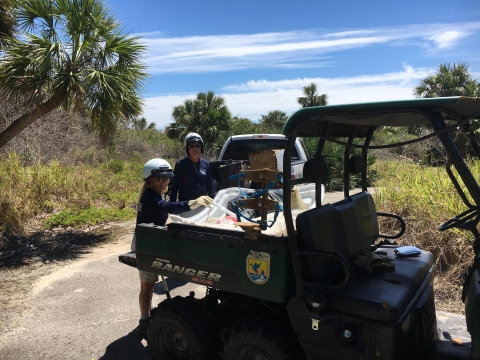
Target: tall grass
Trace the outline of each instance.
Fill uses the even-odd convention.
[[[436,282],[436,295],[438,302],[444,309],[458,312],[462,311],[463,306],[459,300],[462,281],[460,277],[473,258],[472,242],[473,237],[470,232],[453,229],[442,232],[438,231],[438,226],[467,209],[452,184],[443,167],[423,167],[411,162],[380,162],[375,165],[377,171],[384,176],[374,184],[376,189],[375,196],[377,210],[399,214],[405,221],[407,226],[405,234],[401,239],[401,245],[413,245],[432,252],[435,258]],[[381,223],[383,231],[388,232],[392,226],[390,222]],[[478,175],[478,164],[473,164],[474,174]]]
[[[133,219],[135,215],[134,206],[141,182],[140,178],[142,163],[132,162],[118,162],[95,165],[83,165],[71,166],[63,165],[56,161],[52,161],[46,165],[38,163],[31,166],[22,166],[19,157],[12,151],[8,156],[0,159],[0,231],[7,233],[24,234],[30,222],[43,218],[47,218],[42,222],[46,226],[78,226],[97,223],[110,220],[122,220]]]

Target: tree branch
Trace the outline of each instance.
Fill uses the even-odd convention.
[[[4,147],[9,141],[25,129],[44,115],[57,108],[62,104],[63,97],[59,94],[54,94],[51,98],[40,104],[35,108],[19,117],[15,120],[4,130],[0,134],[0,149]]]

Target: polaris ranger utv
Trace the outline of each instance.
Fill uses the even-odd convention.
[[[207,224],[171,222],[163,227],[140,223],[136,229],[137,245],[136,262],[132,253],[120,256],[120,261],[135,265],[142,270],[206,286],[205,294],[165,299],[153,310],[148,337],[149,353],[155,359],[268,359],[272,360],[303,359],[427,359],[449,358],[436,351],[438,335],[433,289],[433,255],[423,249],[398,247],[394,241],[402,236],[408,223],[398,215],[377,212],[372,195],[368,192],[366,163],[368,150],[383,147],[371,142],[375,131],[382,126],[426,126],[432,133],[414,140],[420,141],[432,136],[437,136],[448,156],[446,170],[467,210],[439,226],[440,231],[456,228],[472,232],[475,258],[466,273],[463,294],[467,325],[472,341],[470,359],[480,360],[480,235],[477,228],[480,217],[480,188],[456,144],[455,132],[464,132],[476,154],[480,157],[480,147],[469,129],[469,123],[480,116],[480,99],[453,97],[314,107],[301,109],[292,115],[286,123],[283,132],[288,138],[284,154],[283,175],[274,170],[242,170],[237,176],[279,186],[280,174],[283,181],[283,204],[268,198],[265,191],[259,196],[245,194],[245,201],[238,200],[237,215],[240,221],[242,210],[249,207],[260,211],[263,217],[240,222],[240,226],[211,227]],[[297,136],[320,138],[315,156],[304,164],[304,180],[315,183],[317,191],[314,207],[307,209],[292,208],[292,188],[294,184],[290,172],[291,155]],[[344,146],[344,200],[322,204],[320,190],[329,170],[321,153],[329,140]],[[379,234],[379,217],[388,217],[399,225],[395,234]],[[361,176],[362,192],[350,194],[350,178],[353,173]],[[382,263],[368,271],[357,264],[370,265],[372,260]],[[284,231],[271,232],[278,223],[286,224]],[[361,148],[361,155],[353,155],[353,148]]]

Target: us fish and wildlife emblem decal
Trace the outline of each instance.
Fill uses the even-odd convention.
[[[251,250],[249,255],[247,257],[246,267],[247,273],[251,281],[255,283],[260,285],[264,284],[268,281],[269,277],[270,267],[270,254],[263,252],[257,252]]]

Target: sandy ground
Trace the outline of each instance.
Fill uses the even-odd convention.
[[[87,262],[105,257],[118,252],[130,243],[135,225],[133,221],[131,222],[105,225],[104,228],[108,227],[110,233],[107,240],[98,245],[94,245],[82,250],[79,255],[71,258],[45,261],[33,261],[26,265],[15,267],[0,267],[0,276],[2,280],[0,283],[0,302],[2,311],[0,313],[0,335],[8,332],[16,328],[25,314],[29,311],[32,305],[32,300],[34,296],[47,287],[53,282],[62,278],[68,277]]]

